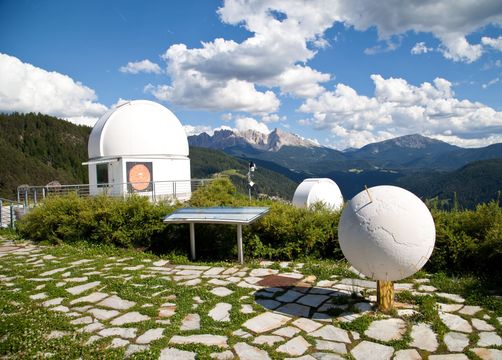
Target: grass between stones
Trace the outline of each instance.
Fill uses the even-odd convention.
[[[220,267],[226,270],[237,265],[231,262],[193,263],[184,256],[172,255],[161,258],[148,253],[99,245],[77,243],[72,245],[44,246],[34,249],[28,254],[0,254],[0,357],[10,358],[99,359],[124,359],[126,347],[111,348],[112,337],[95,337],[99,331],[88,333],[80,331],[86,324],[72,324],[72,320],[90,316],[88,310],[96,307],[107,311],[114,310],[92,303],[71,303],[75,299],[97,292],[113,295],[133,303],[128,309],[117,310],[121,314],[98,321],[106,328],[113,328],[113,320],[126,313],[138,313],[148,320],[120,325],[124,329],[136,329],[135,338],[152,329],[163,328],[163,334],[141,351],[130,356],[133,360],[158,358],[161,350],[170,347],[197,353],[197,359],[209,359],[211,353],[224,351],[221,347],[198,344],[170,344],[171,337],[207,334],[226,337],[229,350],[237,343],[245,342],[268,353],[271,359],[283,359],[290,356],[276,350],[291,339],[286,338],[272,345],[254,344],[253,339],[258,336],[242,326],[248,320],[268,310],[255,301],[269,299],[263,292],[255,294],[255,289],[242,287],[227,280],[233,275],[212,277],[203,274],[206,269]],[[400,339],[384,342],[369,338],[364,334],[373,321],[385,319],[389,316],[372,311],[359,312],[358,305],[367,305],[375,291],[370,288],[331,296],[323,305],[329,305],[324,312],[332,318],[327,321],[319,321],[320,326],[331,324],[350,333],[351,343],[347,345],[348,353],[342,356],[352,360],[351,350],[364,340],[391,346],[397,351],[411,347],[411,327],[418,322],[430,324],[440,345],[434,354],[449,353],[443,340],[445,334],[450,331],[441,320],[438,313],[438,303],[455,304],[450,300],[436,296],[434,292],[420,294],[416,293],[423,281],[443,292],[462,294],[466,299],[466,304],[480,305],[484,308],[475,315],[494,327],[494,332],[502,337],[502,327],[497,317],[502,316],[501,300],[488,294],[476,277],[450,278],[443,274],[429,275],[422,271],[412,278],[402,281],[411,284],[410,291],[396,292],[396,300],[415,307],[417,314],[400,317],[406,322],[406,331]],[[321,281],[325,284],[341,280],[358,279],[346,263],[305,259],[304,262],[267,263],[268,268],[282,273],[295,272],[312,278],[313,284]],[[209,315],[221,303],[230,304],[229,321],[217,321]],[[181,331],[180,326],[189,314],[196,314],[200,319],[200,329]],[[295,336],[302,336],[311,345],[305,354],[313,354],[319,351],[315,347],[317,339],[301,329]],[[477,346],[479,339],[478,330],[469,334],[469,346],[463,351],[471,360],[477,357],[467,349]],[[263,267],[259,261],[253,260],[236,270],[249,276],[252,269]],[[69,288],[97,282],[95,287],[78,294],[71,294]],[[176,308],[171,316],[161,317],[158,310],[171,305]],[[219,296],[210,291],[218,286],[223,286],[231,292],[227,295]],[[344,322],[336,318],[347,313],[356,315],[352,321]],[[206,266],[203,270],[177,267],[171,264]],[[240,330],[248,331],[253,337],[245,338],[233,333]],[[44,307],[44,301],[60,299],[59,303]],[[212,279],[228,282],[223,285],[210,285]],[[272,298],[277,298],[286,293],[287,289],[275,292]],[[170,261],[162,267],[153,264],[163,259]],[[184,281],[202,280],[194,285],[183,285]],[[469,322],[475,316],[458,314]],[[242,305],[248,305],[251,313],[241,311]],[[429,353],[419,349],[420,354],[426,357]],[[491,346],[492,349],[502,349],[502,346]],[[390,316],[399,317],[396,310]],[[134,339],[125,339],[133,345]]]

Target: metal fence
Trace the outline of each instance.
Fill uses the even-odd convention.
[[[16,219],[24,213],[25,209],[23,205],[15,201],[2,198],[0,198],[0,228],[14,228],[15,226]]]
[[[213,179],[193,179],[191,180],[169,181],[161,181],[145,183],[111,183],[95,185],[86,184],[68,185],[27,186],[20,186],[17,190],[17,202],[27,208],[35,205],[41,200],[51,196],[58,196],[67,195],[71,193],[85,197],[103,194],[114,197],[126,197],[135,194],[148,197],[154,202],[162,201],[187,200],[190,198],[190,194],[201,186],[209,183]],[[144,189],[144,191],[138,191],[135,189]]]

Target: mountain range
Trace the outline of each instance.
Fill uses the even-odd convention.
[[[230,130],[215,131],[214,135],[202,134],[189,137],[192,178],[206,178],[216,175],[227,175],[241,192],[247,192],[247,179],[248,161],[254,161],[258,167],[253,176],[255,194],[262,193],[291,200],[298,183],[308,177],[327,177],[333,179],[341,189],[345,199],[350,199],[366,186],[373,186],[385,184],[404,187],[424,199],[437,198],[440,203],[451,205],[454,198],[463,207],[474,207],[477,203],[499,198],[502,187],[502,143],[476,149],[466,149],[418,135],[410,135],[364,146],[360,149],[340,151],[325,147],[296,135],[277,129],[268,134],[247,131],[242,133]],[[78,126],[54,117],[41,114],[14,114],[0,114],[0,197],[14,198],[17,186],[23,184],[44,185],[55,179],[64,184],[87,183],[87,167],[81,165],[87,160],[87,143],[91,128],[84,126]]]
[[[466,206],[474,206],[477,201],[486,201],[497,198],[502,185],[498,179],[502,179],[502,144],[495,144],[480,148],[463,148],[417,134],[408,135],[380,142],[369,144],[359,149],[350,149],[342,151],[322,146],[293,134],[276,129],[267,136],[251,131],[241,132],[228,130],[216,131],[212,136],[205,133],[189,137],[189,143],[194,146],[208,147],[221,150],[232,156],[253,161],[260,166],[271,169],[297,182],[309,177],[325,177],[333,179],[340,187],[345,198],[351,198],[366,186],[374,186],[384,184],[398,185],[415,191],[420,197],[448,199],[463,197],[456,193],[471,194],[464,202]],[[464,187],[457,180],[469,178],[464,182],[475,189]],[[261,135],[263,139],[272,139],[272,141],[255,142]],[[475,175],[477,170],[483,174],[482,178]],[[471,193],[482,194],[478,198]],[[477,177],[477,183],[470,180]]]
[[[237,131],[226,129],[215,131],[212,136],[204,132],[200,134],[189,137],[189,142],[191,146],[219,149],[223,149],[243,147],[248,147],[260,151],[278,151],[284,146],[291,146],[307,148],[316,147],[320,147],[317,143],[303,138],[295,134],[283,131],[277,128],[268,134],[253,130]]]
[[[322,146],[310,140],[306,140],[297,135],[286,132],[276,128],[269,134],[265,134],[251,130],[241,132],[228,130],[215,131],[213,135],[205,133],[188,137],[190,145],[222,150],[231,155],[273,162],[295,172],[318,174],[328,171],[363,171],[383,169],[390,170],[455,170],[473,161],[502,158],[502,144],[496,144],[480,148],[463,148],[417,134],[408,135],[380,142],[369,144],[359,149],[351,149],[347,151],[341,151]]]

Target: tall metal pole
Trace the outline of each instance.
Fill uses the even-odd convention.
[[[238,254],[238,259],[239,263],[243,264],[243,252],[242,233],[242,224],[238,224],[237,227],[237,236]]]
[[[195,236],[194,223],[189,223],[190,233],[190,244],[192,260],[195,260],[196,256],[195,247]]]

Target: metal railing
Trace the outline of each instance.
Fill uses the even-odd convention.
[[[39,201],[51,196],[61,196],[73,193],[79,196],[93,196],[103,194],[114,197],[126,197],[135,194],[149,197],[153,202],[162,201],[188,200],[192,192],[214,180],[212,179],[194,179],[188,180],[159,181],[144,183],[137,182],[133,183],[110,183],[94,185],[87,184],[65,185],[29,186],[23,185],[17,188],[17,203],[22,205],[26,208],[32,206],[36,206]]]
[[[17,218],[23,214],[25,210],[23,204],[17,202],[9,199],[0,198],[0,228],[15,228],[15,223]]]

